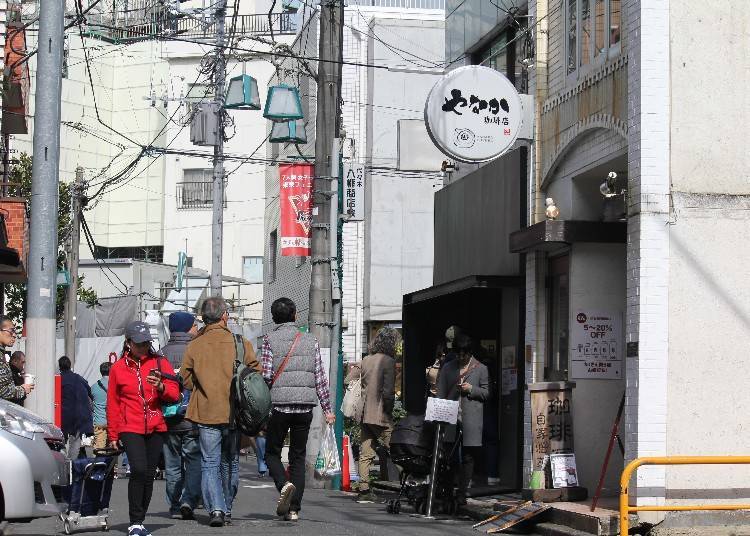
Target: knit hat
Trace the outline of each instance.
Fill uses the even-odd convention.
[[[191,329],[195,322],[195,316],[191,313],[177,311],[170,314],[169,319],[169,329],[170,333],[180,332],[182,333],[186,333]]]

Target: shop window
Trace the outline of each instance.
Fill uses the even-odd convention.
[[[565,30],[566,71],[568,75],[576,75],[579,70],[593,64],[599,63],[620,53],[621,29],[622,22],[621,9],[621,0],[565,0]]]
[[[548,279],[547,283],[548,291],[547,309],[548,313],[548,329],[547,356],[544,375],[546,381],[566,381],[568,376],[569,330],[569,255],[550,258],[548,268]]]

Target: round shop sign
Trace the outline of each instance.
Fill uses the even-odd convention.
[[[522,110],[520,98],[513,84],[501,72],[482,66],[465,66],[449,72],[438,81],[430,92],[425,107],[425,120],[430,137],[437,147],[448,156],[456,160],[469,163],[490,161],[504,154],[514,143],[518,135],[522,120]]]

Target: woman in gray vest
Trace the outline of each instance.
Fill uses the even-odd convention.
[[[266,449],[266,464],[280,494],[276,513],[289,521],[298,521],[305,482],[305,465],[307,440],[313,416],[313,409],[319,401],[328,423],[332,424],[336,420],[330,405],[330,393],[326,374],[323,368],[318,341],[314,336],[301,332],[296,325],[296,305],[289,298],[279,298],[270,306],[275,328],[263,338],[261,357],[264,378],[270,387],[273,410],[268,426]],[[287,433],[290,437],[289,454],[289,481],[286,475],[281,459],[281,452]]]

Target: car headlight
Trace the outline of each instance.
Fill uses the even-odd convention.
[[[39,424],[27,419],[20,412],[16,413],[10,407],[0,408],[0,428],[15,435],[25,437],[29,439],[33,439],[35,433],[45,433],[45,428]]]

